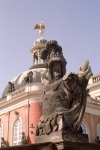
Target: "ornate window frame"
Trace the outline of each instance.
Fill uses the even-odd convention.
[[[82,134],[83,133],[84,134],[88,134],[87,131],[87,127],[85,123],[83,122],[82,121],[81,126],[83,130]]]
[[[88,120],[87,122],[84,115],[82,123],[85,124],[86,128],[86,134],[88,134],[88,138],[90,143],[91,141],[90,138],[91,140],[90,133],[91,132],[90,129],[88,122]]]
[[[100,140],[100,119],[99,122],[97,125],[97,135],[99,138]]]
[[[0,123],[0,148],[1,146],[1,137],[3,137],[3,126],[1,122]]]
[[[17,119],[16,117],[13,123],[13,134],[12,138],[13,136],[12,141],[12,145],[15,146],[20,145],[21,140],[22,136],[22,120],[19,116]]]

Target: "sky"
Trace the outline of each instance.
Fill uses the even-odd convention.
[[[67,73],[72,72],[78,73],[78,69],[82,64],[84,60],[88,60],[92,70],[93,75],[100,73],[100,15],[100,0],[42,0],[0,0],[0,98],[4,89],[10,80],[19,74],[29,69],[32,64],[32,56],[30,52],[30,48],[32,47],[34,43],[40,36],[37,30],[32,30],[32,29],[36,23],[44,22],[46,29],[43,38],[47,40],[56,40],[61,47],[62,45],[64,57],[66,58],[67,64],[66,69],[67,67]]]

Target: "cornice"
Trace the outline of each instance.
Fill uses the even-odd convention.
[[[38,50],[36,49],[41,50],[43,48],[45,48],[45,44],[44,43],[40,43],[35,45],[34,45],[30,48],[30,52],[33,53],[33,51]]]
[[[40,98],[43,92],[43,87],[42,89],[41,91],[41,85],[43,86],[43,84],[41,83],[39,84],[38,82],[36,85],[35,83],[36,87],[38,85],[39,88],[40,86],[39,91],[37,88],[37,91],[34,91],[34,87],[33,87],[34,85],[32,84],[28,84],[23,87],[22,88],[17,90],[12,93],[7,94],[7,96],[4,100],[0,102],[0,110],[2,110],[11,106],[13,106],[17,104],[18,105],[23,102],[24,104],[25,100],[27,104],[27,102],[31,103],[35,101],[40,101]]]
[[[91,89],[97,87],[99,87],[100,86],[100,82],[95,82],[97,83],[92,83],[92,84],[87,86],[87,89]]]
[[[90,95],[96,94],[100,92],[100,88],[93,91],[90,91],[89,94]],[[99,93],[99,95],[100,95],[100,94]]]
[[[100,116],[100,105],[95,104],[91,103],[87,103],[86,106],[86,108],[85,112],[95,115],[96,115]]]

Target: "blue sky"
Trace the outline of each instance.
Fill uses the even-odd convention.
[[[52,0],[54,1],[48,0],[0,0],[0,98],[3,91],[8,82],[14,77],[26,70],[32,65],[32,57],[30,51],[30,49],[33,45],[36,40],[40,37],[37,30],[32,31],[32,27],[37,23],[44,21],[46,28],[45,32],[43,37],[48,40],[57,40],[58,44],[62,46],[64,55],[67,61],[67,72],[78,72],[78,69],[81,65],[84,60],[88,59],[90,63],[92,70],[93,74],[97,74],[100,73],[100,0]]]

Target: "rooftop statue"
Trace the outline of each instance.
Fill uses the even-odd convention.
[[[63,140],[72,141],[82,141],[86,142],[89,140],[84,136],[82,135],[80,127],[81,127],[81,124],[85,110],[86,104],[86,89],[88,82],[89,79],[92,74],[91,69],[89,66],[89,62],[88,60],[84,61],[82,65],[79,69],[78,74],[73,73],[65,74],[66,72],[66,65],[67,63],[63,55],[61,46],[58,45],[57,41],[52,41],[46,42],[46,47],[41,52],[41,57],[44,61],[45,62],[46,70],[43,75],[42,77],[42,81],[45,85],[45,89],[41,99],[42,111],[42,115],[40,118],[37,128],[36,139],[36,143],[44,141],[44,142],[49,141],[55,141],[65,139]]]
[[[43,24],[43,20],[40,24],[36,24],[33,29],[34,30],[35,29],[39,29],[39,33],[41,36],[42,37],[44,33],[45,27],[44,22]]]
[[[15,88],[13,83],[9,82],[8,83],[8,93],[15,91]]]
[[[4,139],[4,137],[1,137],[1,147],[7,147],[7,143]]]

